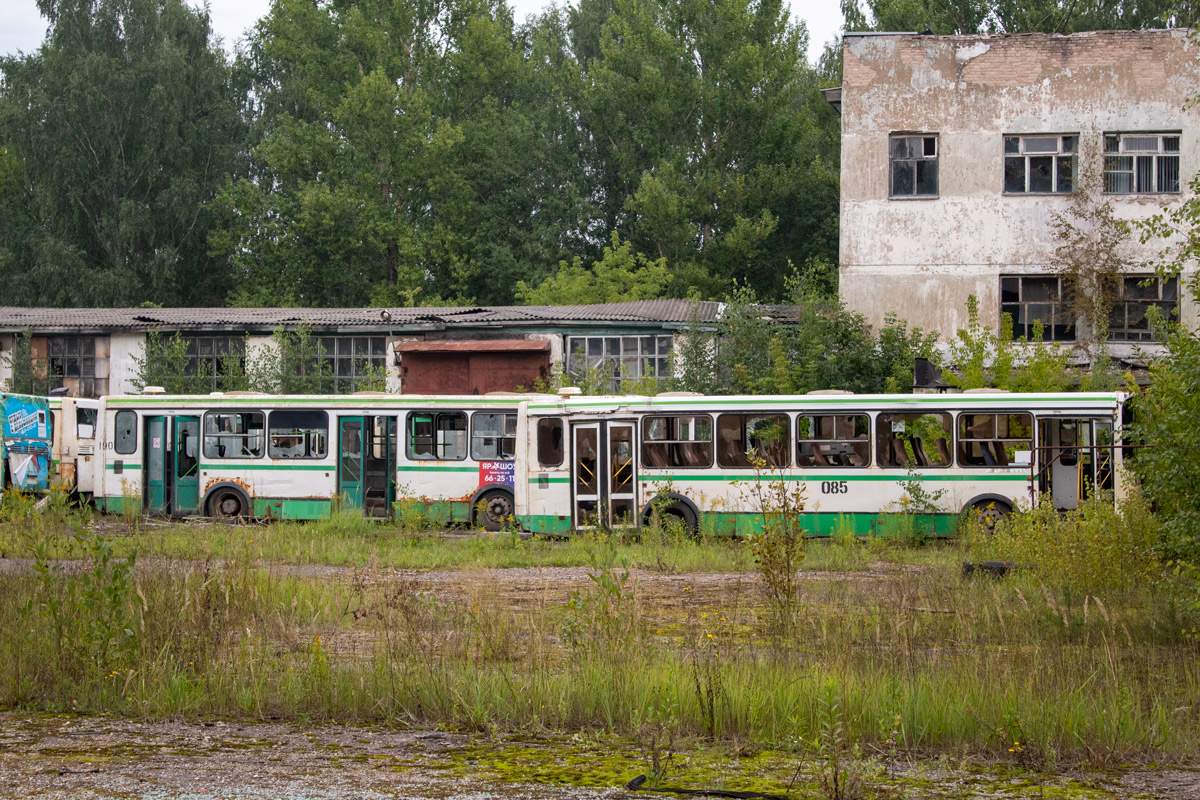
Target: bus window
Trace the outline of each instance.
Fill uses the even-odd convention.
[[[137,416],[135,411],[118,411],[115,416],[114,449],[117,454],[126,455],[134,453],[137,447]]]
[[[98,409],[94,408],[84,408],[76,406],[76,422],[77,428],[76,437],[79,439],[94,439],[98,413]]]
[[[466,441],[467,421],[466,414],[462,412],[414,412],[409,415],[407,451],[408,458],[414,460],[464,460],[466,456]]]
[[[472,420],[471,457],[478,461],[512,461],[515,457],[517,415],[513,413],[474,413]]]
[[[563,440],[564,436],[564,424],[562,419],[557,418],[539,419],[537,427],[537,445],[538,459],[541,466],[546,467],[554,467],[562,464],[564,456]]]
[[[797,420],[797,463],[803,468],[825,468],[864,467],[870,463],[870,420],[868,415],[862,414],[847,415],[802,415]]]
[[[722,414],[717,418],[717,439],[719,444],[717,458],[720,467],[745,468],[755,466],[755,461],[761,461],[770,467],[784,467],[790,464],[788,449],[790,423],[786,415]]]
[[[951,414],[944,412],[925,413],[880,413],[876,422],[876,448],[878,464],[883,467],[906,469],[917,469],[949,466],[952,461],[948,444],[952,433]]]
[[[959,415],[958,426],[957,459],[960,466],[981,467],[1016,467],[1028,469],[1031,461],[1032,445],[1032,416],[1027,414],[975,413],[964,412]]]
[[[268,429],[268,456],[273,459],[321,459],[327,456],[328,422],[328,413],[322,410],[301,410],[285,409],[272,411],[269,416]]]
[[[205,415],[205,426],[203,450],[205,458],[258,458],[263,455],[264,431],[264,413],[256,411],[242,412],[210,412]]]
[[[712,466],[713,460],[712,420],[709,416],[667,416],[645,417],[643,421],[643,463],[648,467],[668,467],[691,468]]]

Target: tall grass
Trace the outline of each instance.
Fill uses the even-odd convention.
[[[671,598],[648,592],[646,572],[626,574],[618,548],[592,553],[594,578],[573,594],[554,586],[516,603],[482,572],[468,572],[453,586],[423,582],[374,565],[341,580],[258,564],[248,540],[228,559],[174,567],[142,565],[115,598],[124,604],[120,617],[131,632],[126,646],[84,651],[77,637],[47,635],[47,600],[58,591],[68,616],[95,617],[101,611],[64,587],[74,580],[115,588],[113,561],[89,557],[49,582],[29,573],[0,574],[0,706],[160,716],[205,714],[249,718],[372,720],[519,732],[599,730],[635,737],[651,707],[669,707],[677,735],[791,748],[818,737],[832,686],[848,740],[870,745],[1003,755],[1015,739],[1057,756],[1109,760],[1157,754],[1184,756],[1200,746],[1200,648],[1181,634],[1178,613],[1153,584],[1129,587],[1119,598],[1088,595],[1087,602],[1066,602],[1067,590],[1027,573],[1006,581],[964,581],[948,557],[940,566],[848,580],[838,575],[802,581],[791,639],[781,640],[764,629],[765,598],[756,590],[736,601],[672,582]]]

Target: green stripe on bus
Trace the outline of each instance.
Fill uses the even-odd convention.
[[[122,470],[140,470],[143,466],[139,463],[127,463],[122,464]],[[113,463],[107,463],[105,466],[106,470],[112,471],[116,469],[116,465]]]
[[[462,472],[479,473],[479,466],[477,464],[473,466],[422,466],[418,465],[410,466],[401,465],[397,467],[397,472]]]
[[[528,483],[532,485],[541,484],[569,484],[572,480],[568,477],[554,477],[540,478],[535,476],[528,479]]]
[[[365,408],[381,405],[396,405],[418,411],[424,406],[460,406],[466,409],[485,409],[496,406],[515,406],[529,399],[525,397],[508,397],[481,399],[470,399],[449,396],[445,398],[422,397],[418,400],[408,396],[399,395],[368,397],[350,395],[344,396],[293,396],[285,397],[270,395],[232,395],[228,396],[135,396],[111,397],[106,400],[108,406],[149,406],[154,405],[177,406],[184,409],[214,405],[233,405],[246,407],[284,405],[360,407]]]
[[[777,475],[765,474],[757,478],[755,474],[693,474],[681,472],[660,475],[643,472],[639,476],[642,481],[669,480],[675,483],[691,481],[722,482],[747,481],[759,480],[764,481],[781,480],[789,482],[802,481],[902,482],[914,480],[920,482],[966,482],[1017,481],[1026,482],[1030,479],[1027,473],[988,475],[943,475],[918,472],[915,479],[905,473],[894,475],[860,474],[856,473],[827,473],[798,475],[792,474]]]

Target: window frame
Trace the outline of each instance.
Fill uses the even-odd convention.
[[[714,465],[715,449],[715,428],[712,415],[704,413],[669,413],[647,414],[640,419],[639,430],[641,465],[645,468],[654,469],[699,469],[710,468]],[[671,437],[672,432],[679,434],[679,420],[691,420],[693,429],[698,431],[702,422],[707,422],[708,439]],[[673,458],[675,454],[683,453],[685,445],[698,445],[702,452],[707,444],[707,461],[692,463],[682,463],[682,458]],[[667,435],[660,438],[650,438],[649,431],[652,423],[657,420],[667,420],[668,424],[664,431]],[[658,459],[648,457],[649,447],[665,446],[666,464],[657,464]]]
[[[469,453],[472,460],[479,462],[515,461],[516,457],[517,425],[517,412],[476,411],[471,416]],[[501,417],[502,432],[498,434],[479,433],[476,422],[482,417]],[[495,448],[499,454],[494,457],[487,457],[477,454],[477,443],[488,439],[497,439]],[[509,442],[509,455],[504,455],[503,442]]]
[[[137,452],[139,436],[138,426],[138,415],[136,411],[130,410],[117,410],[114,416],[113,447],[116,454],[121,455],[130,455]],[[122,415],[132,415],[133,421],[130,429],[131,437],[121,437]],[[121,442],[127,439],[133,442],[128,450],[121,449]]]
[[[405,428],[405,456],[409,461],[466,461],[470,448],[470,429],[467,411],[459,409],[434,409],[432,410],[414,410],[407,413]],[[414,440],[417,438],[412,424],[417,417],[431,416],[432,436],[430,444],[432,451],[428,454],[417,454]],[[438,433],[454,433],[461,432],[461,453],[452,457],[446,457],[445,450],[449,442],[441,443],[442,453],[438,453]],[[440,423],[443,418],[448,419],[461,420],[462,428],[441,428]]]
[[[1003,194],[1011,196],[1039,196],[1071,194],[1076,186],[1077,159],[1079,148],[1079,133],[1051,134],[1007,134],[1003,135]],[[1034,159],[1050,158],[1052,167],[1050,171],[1051,188],[1047,190],[1035,190],[1031,188],[1034,171],[1031,166]],[[1009,182],[1010,163],[1021,162],[1023,189],[1011,189]],[[1030,151],[1025,147],[1029,141],[1057,139],[1056,149],[1052,151]],[[1064,188],[1060,185],[1063,162],[1069,165],[1069,184]]]
[[[1125,342],[1150,343],[1163,341],[1162,337],[1156,334],[1156,330],[1147,322],[1145,328],[1131,327],[1129,323],[1131,309],[1141,307],[1141,320],[1146,320],[1146,312],[1151,308],[1160,308],[1163,312],[1163,319],[1168,322],[1177,319],[1180,307],[1179,284],[1179,276],[1169,276],[1165,280],[1152,273],[1142,274],[1122,274],[1118,279],[1113,294],[1108,327],[1108,341],[1121,343]],[[1153,281],[1157,292],[1157,298],[1130,298],[1125,295],[1131,282],[1142,284]],[[1114,318],[1119,311],[1123,314],[1124,324],[1117,326]],[[1166,287],[1172,287],[1173,299],[1164,299]],[[1141,335],[1130,335],[1133,331]]]
[[[268,459],[276,460],[325,460],[329,453],[329,413],[323,409],[299,408],[287,408],[285,409],[273,409],[268,413],[266,434]],[[323,416],[323,426],[293,424],[289,426],[292,430],[285,433],[277,433],[275,426],[276,417],[296,414],[315,415]],[[304,446],[305,455],[283,455],[276,452],[275,440],[277,436],[300,437]],[[312,455],[313,434],[319,434],[319,440],[323,451],[316,455]]]
[[[564,462],[566,448],[565,421],[560,417],[546,417],[538,419],[536,427],[537,447],[537,458],[540,466],[546,468],[560,467]],[[554,446],[552,439],[555,430],[558,434],[557,453],[557,461],[546,460],[544,456],[552,454]],[[544,431],[550,440],[545,448]]]
[[[1012,317],[1012,330],[1013,340],[1033,341],[1033,324],[1036,320],[1028,310],[1030,306],[1050,306],[1051,322],[1044,325],[1043,342],[1073,342],[1077,340],[1076,319],[1072,317],[1068,319],[1069,303],[1061,276],[1050,274],[1001,274],[999,278],[1000,284],[1000,315],[1007,313]],[[1056,281],[1057,299],[1026,299],[1025,281]],[[1006,288],[1006,282],[1017,281],[1017,300],[1006,299],[1006,292],[1011,292],[1011,288]],[[1067,322],[1059,323],[1060,317]],[[1019,313],[1012,313],[1015,307]],[[1059,328],[1065,332],[1060,335]]]
[[[951,468],[954,464],[954,425],[953,414],[948,410],[930,409],[917,411],[907,410],[883,410],[877,413],[874,421],[875,427],[874,447],[876,454],[876,462],[879,467],[890,470],[926,470]],[[885,417],[915,417],[915,420],[898,420],[905,423],[916,422],[927,416],[942,416],[945,421],[943,429],[946,448],[945,459],[939,449],[934,451],[944,463],[919,463],[923,454],[926,460],[931,460],[923,436],[918,443],[912,441],[913,458],[909,464],[884,463],[885,456],[890,461],[895,461],[892,441],[904,441],[905,437],[897,437],[894,425],[895,420],[885,423]],[[888,445],[885,449],[882,439],[886,429]],[[905,448],[906,460],[908,448]]]
[[[1032,413],[1009,410],[972,409],[959,412],[956,423],[954,448],[955,462],[960,468],[977,469],[1013,469],[1030,470],[1034,448],[1034,419]],[[998,435],[1000,417],[1010,418],[1004,426],[1011,433],[1012,417],[1024,417],[1028,432],[1028,437]],[[1022,463],[1008,457],[1005,444],[1025,441],[1030,460]],[[985,421],[973,419],[977,417],[991,417],[991,436],[968,436],[971,429],[983,425]],[[980,450],[979,463],[970,461],[966,448],[972,444],[979,444]]]
[[[888,199],[937,199],[940,195],[940,137],[938,133],[928,132],[896,132],[889,135],[888,143],[889,185]],[[933,192],[920,192],[919,164],[933,164],[932,171]],[[897,192],[898,167],[906,167],[911,164],[911,192]],[[920,154],[913,154],[912,143],[917,140],[921,141]],[[900,141],[904,142],[904,154],[898,153],[896,143]],[[932,142],[932,155],[929,151]]]
[[[369,374],[368,370],[381,370],[386,377],[388,366],[387,336],[363,334],[313,334],[318,349],[320,360],[330,366],[328,391],[337,394],[351,393],[367,388],[360,384]],[[366,347],[366,353],[359,353],[360,344]]]
[[[252,460],[264,458],[267,449],[266,440],[267,436],[266,413],[259,409],[219,409],[205,412],[202,431],[202,454],[205,460]],[[242,450],[249,450],[245,443],[251,442],[255,439],[254,430],[248,423],[257,415],[259,426],[257,430],[259,445],[256,453],[250,454],[224,455],[219,452],[210,450],[210,440],[215,439],[219,448],[221,439],[238,440],[243,441]],[[244,432],[210,431],[209,421],[221,417],[243,417]]]
[[[664,378],[670,376],[670,356],[674,349],[674,335],[665,333],[651,334],[615,334],[566,336],[566,374],[576,378],[586,370],[599,368],[603,374],[610,378],[610,386],[614,393],[620,393],[622,385],[648,378]],[[627,350],[632,344],[634,352]]]
[[[1181,151],[1182,131],[1133,131],[1107,132],[1103,133],[1103,193],[1111,195],[1181,194],[1183,189]],[[1139,161],[1146,158],[1150,159],[1150,175],[1153,179],[1153,189],[1141,188]],[[1128,140],[1157,138],[1157,150],[1126,149],[1125,144]],[[1174,161],[1173,188],[1162,188],[1163,177],[1162,171],[1170,161]],[[1128,176],[1129,189],[1116,188],[1116,178],[1118,176]],[[1116,162],[1128,160],[1128,166],[1116,167]],[[1166,149],[1173,144],[1174,150]]]
[[[219,334],[183,334],[185,345],[185,374],[196,377],[203,374],[210,379],[214,391],[222,389],[221,380],[225,377],[224,368],[233,358],[244,372],[247,343],[245,335]]]
[[[790,449],[792,420],[784,411],[753,411],[723,412],[717,415],[715,437],[717,445],[715,449],[716,465],[722,469],[757,469],[746,456],[756,438],[751,423],[764,423],[768,426],[783,422],[782,439],[772,439],[767,443],[760,443],[756,448],[758,457],[763,458],[768,468],[789,468],[792,463]],[[738,446],[747,445],[745,449],[726,451],[723,435],[726,431],[722,423],[735,420]],[[726,463],[727,456],[732,456],[734,463]]]
[[[830,411],[819,411],[810,413],[802,412],[796,418],[796,464],[803,469],[861,469],[870,467],[872,446],[872,420],[867,412],[854,412],[838,413]],[[805,418],[820,419],[833,418],[833,431],[829,437],[814,435],[802,438],[801,433],[802,425],[800,421]],[[850,423],[852,431],[858,430],[857,420],[866,419],[866,439],[860,438],[859,434],[853,432],[850,439],[839,433],[839,420],[855,420]],[[839,461],[829,461],[825,464],[817,463],[818,458],[826,459],[819,446],[822,442],[828,444],[826,451]],[[841,463],[842,456],[855,455],[863,460],[861,464]],[[812,446],[813,455],[809,456],[802,453],[805,444]],[[832,449],[841,442],[845,452],[835,453]],[[815,434],[819,434],[821,429],[820,423],[815,423]],[[861,446],[865,446],[865,455],[855,451]],[[849,448],[844,448],[845,444],[850,444]]]

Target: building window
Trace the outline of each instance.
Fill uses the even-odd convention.
[[[1177,277],[1160,279],[1152,275],[1127,275],[1118,280],[1109,321],[1109,339],[1116,341],[1154,341],[1159,339],[1146,314],[1152,308],[1159,308],[1162,321],[1170,321],[1176,318],[1179,298]]]
[[[46,389],[65,387],[78,397],[97,397],[108,392],[108,359],[101,351],[107,352],[107,338],[91,336],[74,336],[70,337],[47,337],[46,342],[45,370],[34,370],[44,373]],[[97,347],[103,342],[104,348]]]
[[[1180,133],[1138,133],[1104,134],[1105,165],[1104,170],[1105,191],[1113,194],[1148,193],[1180,193]]]
[[[936,197],[938,193],[938,136],[926,134],[922,135],[894,135],[890,137],[890,178],[891,194],[892,198],[915,197]]]
[[[335,393],[350,393],[355,391],[382,388],[379,384],[387,378],[386,336],[321,336],[316,340],[323,352],[323,359],[331,365],[332,385],[328,388]]]
[[[203,335],[186,335],[185,339],[186,343],[186,364],[187,374],[193,376],[202,376],[210,380],[214,391],[222,389],[221,378],[232,373],[245,373],[245,338],[240,336],[220,335],[211,336]]]
[[[1042,339],[1048,341],[1073,341],[1075,337],[1074,321],[1067,310],[1061,278],[1055,276],[1001,276],[1001,314],[1009,314],[1012,320],[1014,338],[1023,338],[1032,342],[1035,338],[1035,324],[1040,322],[1043,328]]]
[[[1004,192],[1009,193],[1068,193],[1073,192],[1075,161],[1078,139],[1077,135],[1057,135],[1017,136],[1004,136]]]
[[[568,337],[568,353],[567,374],[576,379],[582,378],[590,372],[598,372],[600,380],[606,382],[614,392],[620,392],[622,385],[646,378],[665,378],[668,374],[668,361],[674,338],[669,335],[651,336],[580,336]]]

